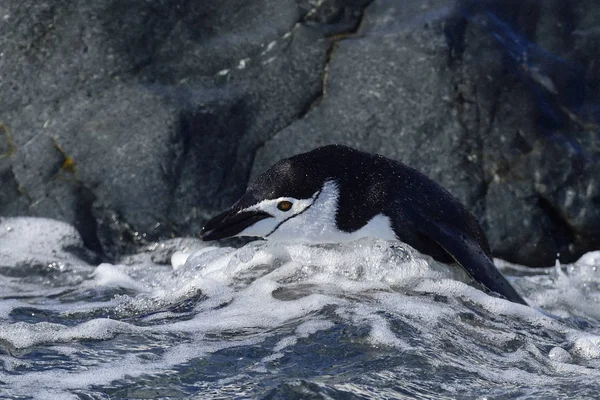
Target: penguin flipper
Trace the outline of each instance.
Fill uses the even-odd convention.
[[[501,295],[513,302],[528,305],[525,301],[517,292],[501,273],[481,248],[479,244],[474,239],[444,223],[439,222],[422,225],[423,233],[435,241],[447,252],[451,255],[454,259],[473,279],[482,284],[488,289]]]

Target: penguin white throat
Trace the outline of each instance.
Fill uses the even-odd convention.
[[[332,180],[327,180],[322,188],[309,199],[297,199],[286,197],[262,201],[241,211],[264,211],[273,217],[260,220],[242,231],[236,236],[249,236],[260,237],[276,241],[290,241],[308,243],[334,243],[354,240],[365,237],[374,237],[389,240],[395,240],[396,236],[391,226],[390,219],[382,214],[375,215],[366,225],[352,232],[346,232],[339,229],[336,223],[336,217],[338,208],[339,192],[338,184]],[[280,204],[288,202],[293,205],[286,211],[282,211]]]

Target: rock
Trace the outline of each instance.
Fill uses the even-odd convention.
[[[541,200],[536,194],[532,186],[526,182],[514,182],[508,183],[499,181],[489,183],[485,198],[485,208],[490,211],[485,214],[485,218],[481,221],[487,233],[488,239],[493,248],[493,252],[496,257],[507,260],[528,260],[527,265],[541,267],[549,265],[561,251],[565,252],[568,238],[563,232],[559,232],[553,221],[542,207]],[[552,235],[547,234],[552,231]]]
[[[220,77],[228,89],[220,88],[213,91],[213,100],[203,102],[190,113],[185,114],[183,120],[187,141],[181,172],[181,182],[174,195],[173,219],[176,223],[175,229],[176,235],[197,234],[204,221],[212,214],[234,202],[245,190],[255,152],[268,138],[298,117],[321,92],[321,72],[325,61],[328,43],[314,30],[300,25],[292,29],[287,36],[274,43],[271,49],[255,59],[249,60],[244,68],[229,70]]]
[[[598,147],[594,144],[599,136],[598,119],[591,110],[598,102],[597,78],[586,73],[580,57],[575,57],[572,51],[572,40],[581,20],[575,17],[583,3],[574,4],[557,1],[540,3],[525,2],[515,9],[513,17],[500,22],[489,15],[482,20],[472,19],[477,30],[467,30],[466,42],[478,43],[482,35],[476,31],[483,28],[489,32],[502,56],[500,65],[504,70],[504,78],[493,80],[495,84],[489,85],[489,67],[484,71],[478,72],[463,62],[465,69],[463,81],[479,76],[478,92],[486,86],[499,95],[491,102],[481,101],[482,95],[476,95],[477,113],[471,113],[471,119],[487,120],[487,131],[479,131],[483,141],[483,169],[486,179],[490,183],[483,223],[490,237],[494,254],[529,265],[551,265],[559,253],[561,262],[572,262],[580,255],[600,245],[600,229],[582,225],[575,215],[581,213],[596,226],[600,220],[597,209],[598,195]],[[504,186],[499,190],[513,197],[513,201],[497,202],[497,185]],[[501,238],[523,237],[522,245],[509,245]],[[464,56],[473,59],[481,54],[480,50],[474,53],[467,44]]]
[[[533,42],[537,35],[540,42],[550,43],[563,27],[550,26],[560,13],[562,19],[571,18],[562,2],[547,3],[517,2],[512,8],[502,1],[477,2],[463,1],[454,9],[453,2],[438,1],[425,6],[420,2],[376,1],[366,9],[359,36],[339,41],[331,54],[324,99],[304,117],[277,134],[257,154],[253,175],[260,173],[276,160],[329,143],[342,143],[400,160],[427,174],[447,188],[474,212],[487,232],[494,254],[511,261],[534,266],[552,265],[558,253],[562,262],[571,262],[584,252],[600,246],[599,224],[597,192],[598,126],[589,123],[575,110],[585,110],[597,103],[593,82],[578,73],[579,68],[573,60],[556,58]],[[587,86],[587,98],[574,98],[569,92]],[[560,37],[553,45],[556,52],[568,49]],[[594,222],[584,226],[583,219]],[[526,53],[532,58],[519,58]]]
[[[0,211],[4,216],[17,215],[27,208],[28,203],[27,200],[19,190],[18,182],[16,180],[12,168],[11,160],[7,158],[0,158],[0,183],[2,190],[0,190]]]
[[[0,169],[7,190],[1,195],[0,212],[4,215],[46,215],[66,221],[78,227],[86,244],[113,259],[155,239],[197,233],[208,216],[235,199],[244,190],[256,149],[275,133],[303,115],[322,90],[322,77],[330,42],[326,35],[356,28],[366,1],[326,0],[315,6],[303,1],[238,1],[214,4],[158,0],[127,4],[111,0],[98,0],[87,2],[9,2],[0,7],[5,23],[0,40],[0,90],[11,95],[0,97],[0,116],[3,138],[0,150],[5,156]]]
[[[150,234],[155,232],[158,226],[166,225],[171,193],[174,189],[173,175],[183,143],[179,135],[180,109],[146,87],[118,84],[85,101],[77,96],[64,102],[59,118],[52,119],[46,129],[55,139],[58,145],[74,161],[74,177],[93,192],[97,207],[114,211],[122,218],[134,225],[136,229]]]
[[[478,165],[470,159],[474,145],[466,135],[454,108],[455,89],[452,85],[452,72],[446,59],[447,47],[440,25],[450,15],[452,2],[437,2],[436,7],[425,10],[431,18],[426,24],[413,22],[415,13],[423,10],[421,2],[383,2],[379,1],[368,7],[363,20],[360,35],[339,41],[331,54],[323,100],[303,118],[280,132],[258,152],[253,174],[261,172],[278,159],[330,143],[341,143],[400,160],[420,170],[441,183],[472,208],[478,208],[479,192],[483,191],[483,178]]]
[[[11,200],[0,201],[0,205],[5,203],[8,207],[2,211],[7,215],[16,215],[23,214],[63,220],[75,225],[83,237],[83,241],[88,248],[97,251],[102,251],[96,238],[95,221],[90,211],[93,198],[84,187],[63,171],[65,157],[54,141],[46,133],[40,133],[31,139],[15,152],[11,170],[12,178],[4,181],[6,188],[5,195],[12,192],[15,198]],[[12,188],[17,188],[13,193]]]
[[[438,0],[433,1],[355,0],[269,0],[202,3],[178,0],[131,2],[104,0],[70,2],[6,1],[0,7],[0,108],[0,215],[32,215],[56,218],[76,226],[85,245],[114,260],[156,239],[196,235],[207,218],[232,203],[243,192],[248,179],[281,158],[328,143],[342,143],[395,158],[417,168],[445,186],[473,211],[487,231],[495,255],[527,265],[551,265],[559,252],[564,263],[600,245],[598,150],[598,25],[600,10],[594,1]]]
[[[20,185],[20,190],[25,191],[27,196],[35,201],[44,196],[44,187],[55,178],[64,161],[64,157],[55,146],[51,137],[42,133],[34,137],[17,150],[13,164],[13,171],[16,179]]]

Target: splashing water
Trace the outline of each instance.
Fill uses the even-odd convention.
[[[161,243],[143,253],[122,259],[120,264],[89,265],[70,251],[81,243],[73,228],[55,221],[25,218],[0,220],[0,397],[23,398],[239,398],[286,398],[295,397],[338,398],[534,398],[595,397],[600,389],[600,252],[589,253],[572,265],[533,270],[496,260],[513,284],[535,307],[522,306],[489,295],[470,285],[468,277],[457,267],[442,265],[401,243],[370,239],[336,245],[309,245],[254,242],[239,249],[208,247],[199,241],[179,239]],[[172,264],[160,264],[171,256]]]

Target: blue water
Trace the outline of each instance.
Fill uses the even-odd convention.
[[[533,270],[496,261],[511,281],[534,307],[521,306],[489,295],[470,285],[466,276],[454,267],[442,265],[397,242],[366,239],[337,245],[315,246],[253,242],[239,249],[208,247],[194,239],[176,239],[149,247],[146,252],[124,258],[117,264],[89,265],[67,250],[78,245],[80,238],[69,225],[42,219],[0,219],[0,398],[76,399],[257,398],[277,399],[454,398],[484,399],[527,398],[599,398],[600,383],[600,252],[588,253],[578,263]]]

